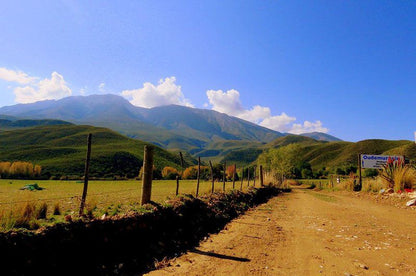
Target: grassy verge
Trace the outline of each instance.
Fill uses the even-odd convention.
[[[78,213],[83,186],[82,182],[75,181],[31,180],[0,180],[0,231],[5,231],[16,228],[36,229],[40,227],[62,222]],[[141,181],[135,180],[125,181],[89,181],[88,193],[85,213],[90,217],[113,216],[127,213],[132,211],[137,212],[141,210],[140,202],[141,196]],[[162,202],[170,198],[175,198],[176,180],[159,180],[153,181],[152,194],[152,200],[156,202]],[[180,180],[179,194],[195,194],[196,186],[196,180]],[[200,181],[200,195],[209,194],[211,190],[211,182]],[[25,185],[36,183],[44,190],[21,190]],[[215,192],[223,191],[223,182],[215,182]],[[232,182],[226,182],[226,191],[232,191]],[[248,191],[247,182],[243,182],[243,191]],[[241,184],[237,182],[235,187],[239,189]]]

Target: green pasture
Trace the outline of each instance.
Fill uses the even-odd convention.
[[[35,180],[12,180],[0,179],[0,221],[6,217],[17,217],[21,215],[25,207],[28,203],[38,205],[46,203],[48,207],[46,224],[55,221],[62,221],[65,215],[77,215],[79,207],[84,183],[77,181]],[[89,209],[96,216],[100,216],[104,214],[111,215],[121,214],[130,211],[136,211],[140,210],[141,192],[142,182],[139,180],[127,180],[125,181],[89,181],[87,199],[87,204],[86,213]],[[176,180],[155,180],[152,186],[152,201],[162,203],[169,199],[175,198],[176,188]],[[191,194],[195,196],[197,180],[180,180],[179,195],[187,194]],[[212,182],[208,181],[200,181],[199,195],[211,193]],[[20,189],[26,185],[36,183],[44,189],[32,191]],[[219,192],[223,190],[223,181],[213,183],[215,191]],[[54,216],[52,211],[57,204],[60,210],[60,215]],[[226,191],[232,190],[233,182],[226,182]],[[235,182],[235,189],[240,189],[241,185],[240,181]],[[244,181],[243,186],[243,190],[248,190],[248,182]],[[249,186],[253,186],[253,181],[251,181]],[[3,229],[6,228],[3,221]]]

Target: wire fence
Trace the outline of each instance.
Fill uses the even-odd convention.
[[[34,205],[39,206],[45,202],[48,207],[48,217],[53,217],[54,205],[58,205],[61,210],[61,215],[75,215],[78,211],[81,200],[82,192],[81,188],[83,184],[75,181],[47,180],[36,181],[39,187],[45,189],[38,191],[20,190],[29,181],[25,180],[0,180],[0,218],[5,217],[9,219],[20,218],[25,211],[26,205]],[[122,213],[132,210],[139,210],[141,206],[142,186],[141,181],[131,180],[121,180],[117,181],[91,181],[89,184],[89,191],[87,195],[86,205],[87,211],[92,209],[95,215]],[[151,201],[162,203],[169,199],[174,199],[176,196],[177,180],[157,180],[153,182],[153,187],[151,197]],[[188,195],[195,195],[197,184],[197,180],[179,180],[179,196]],[[250,181],[244,178],[242,186],[240,180],[234,182],[235,190],[241,190],[246,191],[255,185],[259,187],[259,180],[250,179]],[[199,196],[203,196],[211,193],[212,185],[212,181],[205,181],[200,181]],[[223,181],[216,181],[214,184],[214,193],[223,193]],[[233,181],[227,181],[225,187],[225,192],[233,191]],[[69,195],[62,195],[64,193]]]
[[[257,178],[254,166],[254,175],[250,176],[250,170],[246,167],[247,173],[244,179],[244,168],[241,168],[242,174],[240,179],[236,179],[236,166],[230,166],[233,170],[233,181],[227,181],[226,172],[228,168],[224,162],[220,178],[216,176],[217,181],[214,182],[213,166],[210,161],[210,181],[201,180],[200,171],[201,161],[198,157],[198,176],[196,180],[187,180],[155,181],[152,185],[153,151],[153,146],[145,146],[144,150],[142,183],[133,180],[127,181],[89,181],[88,176],[91,148],[91,134],[89,134],[87,154],[83,184],[78,181],[37,181],[35,191],[21,189],[27,185],[25,180],[0,180],[0,227],[4,226],[4,219],[9,220],[16,217],[23,217],[40,203],[44,213],[51,215],[59,208],[59,215],[75,215],[79,209],[79,215],[83,215],[85,207],[88,213],[97,212],[114,214],[131,210],[137,210],[142,205],[151,201],[160,202],[178,195],[191,194],[197,197],[206,194],[217,192],[228,192],[233,189],[246,190],[262,181],[261,177]],[[185,169],[182,153],[180,153],[181,167]],[[40,186],[41,190],[37,191]]]

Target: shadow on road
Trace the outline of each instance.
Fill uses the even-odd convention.
[[[209,252],[205,252],[197,249],[194,249],[189,251],[191,252],[202,255],[213,257],[217,258],[230,260],[234,261],[245,262],[249,262],[250,260],[251,259],[237,257],[229,256],[226,255]]]

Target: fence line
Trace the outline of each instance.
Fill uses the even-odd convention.
[[[130,199],[137,199],[138,202],[142,196],[142,204],[152,201],[151,200],[153,158],[153,146],[145,146],[144,162],[143,166],[147,164],[146,169],[144,172],[142,189],[138,188],[126,189],[96,193],[88,193],[89,198],[93,197],[93,198],[105,195],[136,191],[138,196],[134,197]],[[88,184],[89,161],[91,152],[91,145],[92,135],[88,133],[87,144],[87,153],[85,165],[84,182],[84,187],[81,195],[62,196],[49,198],[42,198],[0,202],[0,206],[11,205],[22,203],[39,202],[48,202],[66,199],[80,201],[81,203],[79,210],[79,215],[83,215],[83,210],[87,200]],[[204,190],[204,194],[219,192],[223,193],[227,190],[235,190],[235,185],[236,165],[233,164],[232,189],[226,189],[227,175],[227,164],[225,160],[219,175],[220,178],[222,176],[223,187],[221,192],[221,189],[215,187],[212,162],[210,160],[209,162],[211,173],[210,179],[212,184],[210,191],[205,187]],[[199,184],[201,176],[200,168],[201,164],[200,157],[198,157],[198,173],[195,197],[199,197]],[[183,171],[185,166],[182,152],[179,152],[182,169],[181,174],[183,177]],[[241,167],[241,185],[240,190],[243,190],[244,172],[245,167]],[[172,193],[172,195],[179,195],[179,177],[176,181],[176,193]],[[247,178],[247,187],[250,186],[250,167],[246,168],[248,173]],[[161,194],[157,193],[153,197],[169,197],[171,194],[163,193]],[[112,199],[115,201],[125,200],[131,198],[122,198],[120,199]],[[191,194],[186,192],[182,194]],[[150,151],[147,154],[146,150]]]

